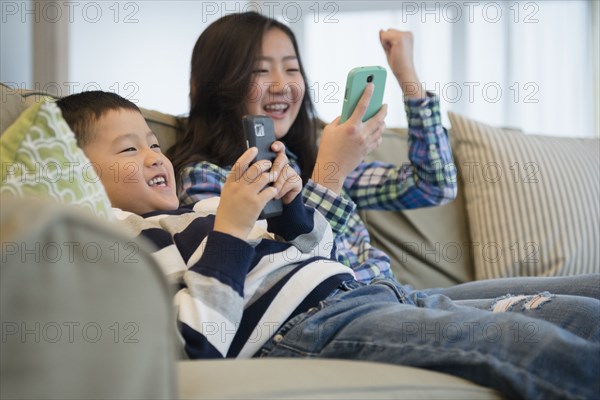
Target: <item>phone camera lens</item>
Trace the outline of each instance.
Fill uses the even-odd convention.
[[[373,75],[369,75],[367,78],[367,82],[372,82],[373,80]]]
[[[255,135],[258,137],[263,137],[265,136],[264,125],[260,124],[255,124],[254,128],[255,130]]]

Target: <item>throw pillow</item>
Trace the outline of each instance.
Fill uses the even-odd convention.
[[[453,113],[449,113],[454,139],[453,149],[460,176],[459,190],[464,190],[467,214],[471,236],[476,279],[522,276],[548,276],[600,272],[600,186],[600,141],[596,139],[581,139],[528,135],[508,130],[495,128]]]
[[[50,198],[62,203],[78,205],[103,218],[114,218],[110,202],[104,188],[91,163],[84,153],[77,145],[74,134],[65,122],[57,105],[53,102],[45,101],[29,108],[6,130],[0,139],[1,180],[0,193],[3,196]]]

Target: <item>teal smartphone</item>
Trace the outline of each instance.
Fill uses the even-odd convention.
[[[363,122],[374,116],[378,112],[382,105],[387,72],[386,69],[380,66],[367,66],[354,68],[348,73],[340,124],[349,119],[357,105],[367,84],[371,81],[374,85],[374,91],[367,110],[362,120]]]

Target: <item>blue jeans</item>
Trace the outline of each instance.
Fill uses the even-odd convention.
[[[586,275],[581,275],[557,277],[527,277],[494,279],[475,281],[446,288],[428,289],[423,291],[428,294],[444,294],[454,300],[463,300],[482,299],[499,297],[510,293],[516,295],[522,294],[529,295],[536,294],[545,291],[559,295],[572,295],[600,299],[600,274],[588,274]]]
[[[502,312],[502,308],[497,306],[499,300],[507,299],[504,304],[508,308],[504,311],[515,311],[527,316],[546,320],[564,328],[586,339],[600,341],[599,334],[596,328],[596,316],[600,316],[600,281],[600,274],[581,275],[560,277],[529,277],[496,279],[476,281],[454,286],[448,288],[428,289],[422,292],[427,295],[442,294],[454,300],[456,304],[469,306],[491,311]],[[537,308],[527,307],[528,301],[538,295],[547,296],[549,302],[540,304]]]
[[[600,321],[600,302],[597,298],[573,295],[578,291],[569,288],[565,296],[544,290],[544,295],[527,310],[515,305],[494,313],[487,309],[497,303],[503,305],[512,303],[508,293],[521,293],[490,290],[489,297],[478,301],[473,295],[479,290],[483,290],[488,282],[466,289],[471,292],[468,299],[456,300],[437,292],[445,289],[407,292],[390,281],[379,281],[367,286],[350,280],[319,306],[297,316],[284,325],[256,355],[263,357],[312,357],[366,360],[418,367],[456,375],[484,386],[493,388],[510,398],[596,398],[600,392]],[[581,303],[584,317],[570,318],[567,308],[578,307]],[[528,294],[538,294],[543,287],[536,287]],[[600,274],[587,278],[600,283]],[[528,297],[516,305],[536,299]],[[495,303],[492,295],[498,295]],[[558,306],[566,302],[566,308]]]

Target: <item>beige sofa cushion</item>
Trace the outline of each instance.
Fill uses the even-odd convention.
[[[466,207],[474,249],[476,279],[522,276],[548,276],[600,272],[600,171],[600,140],[552,137],[537,135],[527,135],[493,127],[453,113],[449,113],[455,138],[454,153],[460,172],[460,183],[465,192]]]
[[[497,392],[453,376],[415,368],[367,362],[321,359],[266,359],[178,362],[179,395],[181,399],[340,399],[465,399],[501,399]]]

